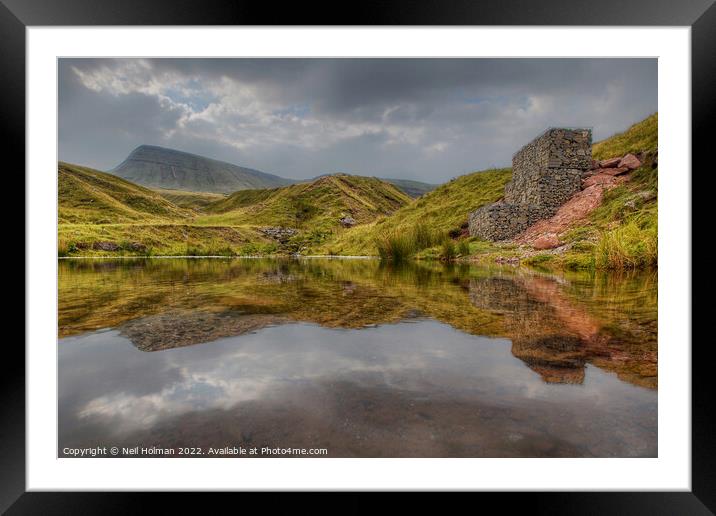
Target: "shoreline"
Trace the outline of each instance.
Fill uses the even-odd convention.
[[[205,258],[216,259],[254,259],[277,258],[308,259],[381,259],[377,256],[365,255],[350,255],[346,256],[330,255],[265,255],[263,256],[249,255],[225,256],[221,255],[154,255],[150,256],[136,255],[118,255],[116,256],[58,256],[57,260],[92,259],[188,259],[201,259]]]

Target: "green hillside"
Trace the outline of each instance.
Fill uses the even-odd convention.
[[[169,201],[182,208],[190,209],[198,211],[201,211],[214,202],[224,199],[227,195],[207,192],[196,192],[180,190],[166,189],[156,189],[155,191]]]
[[[230,196],[173,190],[153,191],[109,174],[82,167],[59,163],[59,252],[61,256],[110,255],[236,255],[305,252],[343,227],[341,218],[350,217],[356,225],[373,221],[377,217],[387,215],[412,201],[407,195],[390,184],[375,178],[339,175],[323,177],[313,182],[272,189],[238,191]],[[262,231],[267,227],[290,228],[294,233],[290,239],[269,237]]]
[[[60,162],[58,166],[58,219],[60,223],[117,223],[141,221],[162,221],[182,219],[187,217],[190,213],[153,191],[112,175],[83,167]]]
[[[658,113],[655,113],[645,119],[633,125],[625,131],[612,136],[593,145],[592,152],[594,159],[605,159],[617,156],[623,156],[628,153],[651,152],[655,152],[658,147]]]
[[[341,218],[351,217],[357,225],[372,222],[376,217],[388,215],[412,201],[408,196],[394,186],[376,178],[339,174],[322,177],[314,181],[273,189],[239,191],[206,207],[207,214],[197,219],[196,224],[217,225],[243,225],[287,227],[297,229],[313,244],[342,229]]]
[[[628,176],[630,180],[605,192],[601,205],[582,221],[560,234],[561,249],[544,252],[510,242],[494,244],[466,236],[468,212],[500,199],[511,176],[511,169],[493,169],[457,177],[414,200],[388,180],[343,174],[323,176],[312,181],[274,188],[238,190],[230,195],[165,189],[154,191],[109,174],[66,163],[58,163],[59,253],[63,256],[108,255],[250,255],[280,253],[404,256],[455,258],[492,262],[497,259],[512,258],[543,267],[588,268],[629,268],[657,265],[658,119],[657,113],[622,132],[593,145],[593,156],[597,159],[619,157],[631,151],[639,157],[643,165]]]
[[[333,238],[320,247],[318,251],[340,255],[377,254],[375,240],[383,235],[391,233],[411,230],[415,226],[421,225],[433,231],[446,233],[452,230],[458,231],[466,225],[468,213],[483,205],[496,201],[503,195],[504,187],[511,177],[511,169],[495,169],[464,175],[440,186],[387,217],[383,217],[370,224],[341,231]]]

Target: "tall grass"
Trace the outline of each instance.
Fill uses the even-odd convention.
[[[655,225],[650,225],[642,228],[636,221],[631,221],[614,229],[602,233],[595,250],[595,267],[602,269],[631,269],[657,266],[658,256],[658,233]]]
[[[469,243],[467,239],[461,239],[458,245],[458,253],[462,256],[464,257],[470,255],[470,247]]]
[[[406,231],[401,231],[395,230],[377,237],[374,242],[379,254],[380,258],[384,260],[391,260],[396,262],[407,260],[420,250],[435,246],[444,240],[445,236],[442,232],[433,230],[423,224],[418,224]]]
[[[454,242],[449,238],[447,238],[443,241],[440,256],[441,260],[448,261],[455,259],[457,255],[457,251]]]

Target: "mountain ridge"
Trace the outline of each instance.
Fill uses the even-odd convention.
[[[230,194],[240,190],[272,188],[302,183],[309,183],[324,176],[339,175],[344,173],[323,174],[306,179],[291,179],[193,153],[156,145],[143,144],[135,148],[120,164],[106,172],[145,187],[163,190],[174,190],[188,192]],[[377,178],[395,186],[412,198],[416,198],[434,189],[437,185],[409,179],[387,178]],[[344,174],[359,177],[369,177],[358,174]]]
[[[249,168],[187,152],[154,145],[139,145],[118,166],[108,171],[108,173],[147,187],[187,191],[217,193],[228,193],[242,189],[257,188],[268,188],[292,184],[291,180]]]

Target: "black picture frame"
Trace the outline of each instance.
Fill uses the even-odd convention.
[[[0,0],[0,62],[4,80],[0,81],[0,123],[7,160],[5,172],[17,181],[16,187],[24,192],[25,148],[25,33],[27,26],[146,25],[524,25],[691,26],[692,45],[692,168],[708,172],[708,162],[712,162],[708,135],[716,99],[716,11],[713,0],[554,0],[548,2],[532,0],[503,0],[484,3],[478,0],[358,2],[327,8],[325,4],[285,3],[278,9],[271,4],[239,0]],[[530,512],[557,514],[713,514],[716,509],[716,468],[713,381],[708,340],[692,346],[692,488],[691,492],[588,493],[511,493],[482,495],[508,511],[516,507],[529,507]],[[147,509],[148,493],[53,493],[25,492],[25,353],[14,338],[5,341],[0,397],[0,509],[10,514],[49,514],[140,513]],[[163,513],[174,503],[184,512],[193,511],[195,501],[184,494],[152,494],[161,498]],[[357,512],[364,506],[363,498],[353,497],[340,512]],[[668,343],[688,349],[689,343]],[[311,510],[320,510],[309,496]],[[33,274],[26,266],[25,274]]]

